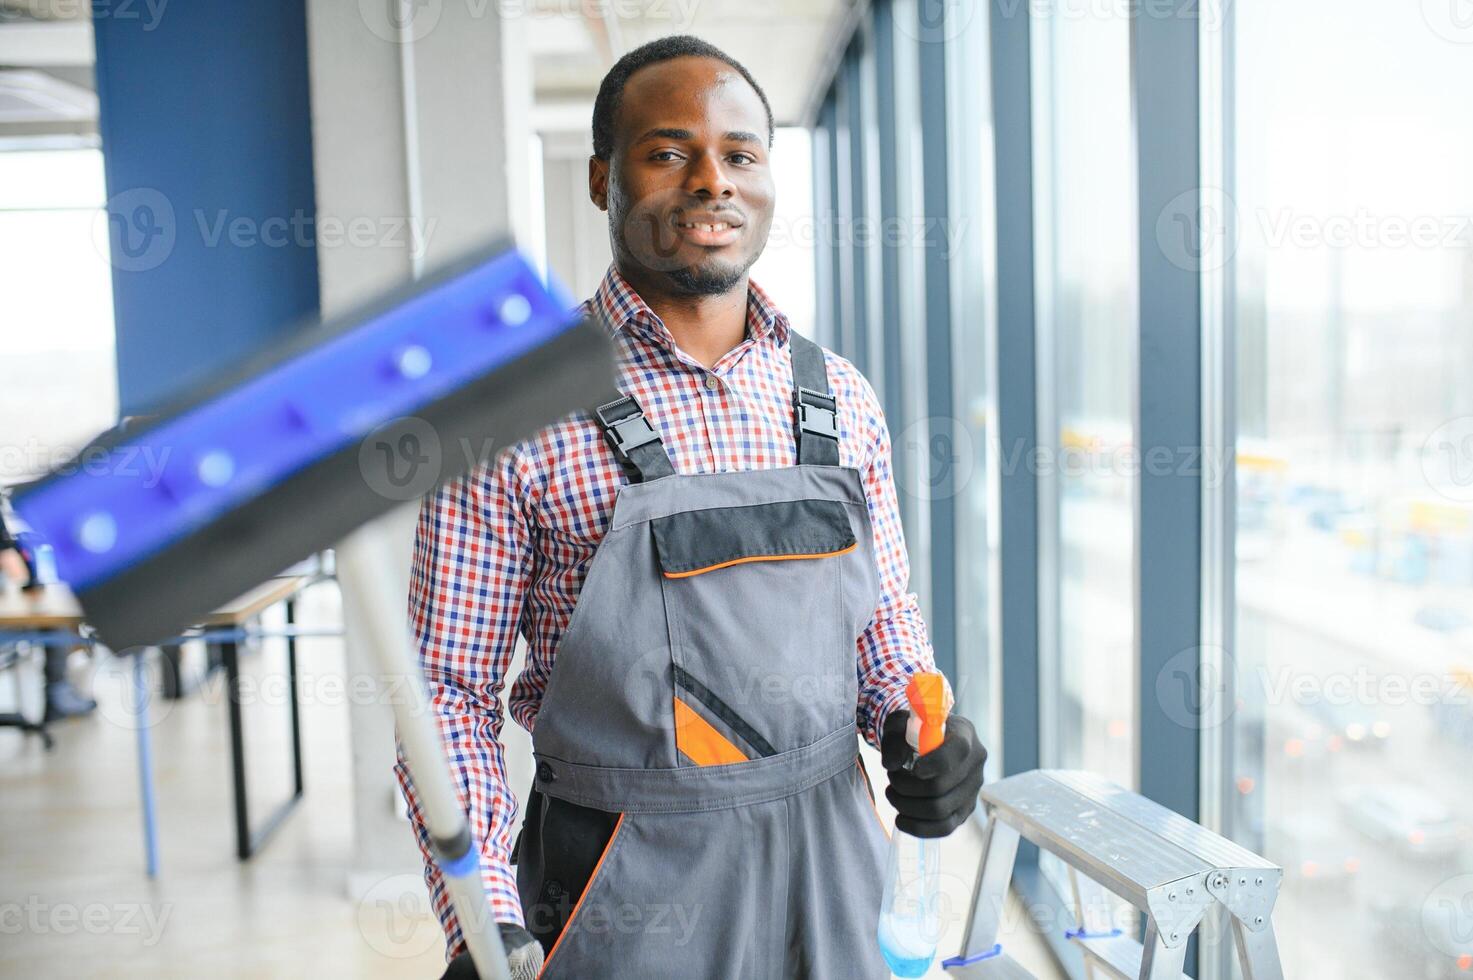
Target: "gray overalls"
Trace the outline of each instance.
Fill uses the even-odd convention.
[[[875,940],[887,841],[858,757],[856,641],[874,613],[880,592],[861,474],[839,464],[835,406],[819,346],[790,331],[799,465],[777,469],[677,475],[655,430],[631,396],[601,407],[595,415],[631,481],[623,486],[560,645],[535,727],[536,781],[517,849],[517,879],[529,930],[551,948],[543,978],[829,978],[847,980],[889,977]]]

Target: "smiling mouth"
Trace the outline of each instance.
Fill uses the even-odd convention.
[[[710,232],[721,232],[741,227],[741,223],[723,220],[705,221],[688,221],[676,220],[676,226],[683,229]]]
[[[671,220],[676,233],[684,243],[706,249],[720,249],[734,245],[741,240],[743,222],[740,216],[728,211],[717,211],[673,216]]]

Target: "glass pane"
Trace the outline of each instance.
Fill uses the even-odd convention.
[[[1000,745],[1003,733],[999,701],[994,690],[994,579],[1000,558],[1000,540],[995,528],[999,473],[988,449],[999,437],[988,429],[996,425],[993,387],[997,297],[995,259],[988,244],[995,239],[993,122],[991,107],[988,19],[979,15],[968,20],[948,46],[948,135],[954,167],[970,179],[953,182],[950,223],[957,227],[947,251],[952,270],[955,425],[932,428],[929,451],[931,460],[949,462],[952,491],[956,494],[955,521],[958,548],[956,565],[958,709],[977,724],[990,746]],[[994,751],[989,758],[988,778],[1001,774],[999,758],[1005,753]]]
[[[93,150],[0,153],[0,485],[21,481],[67,459],[89,439],[116,422],[117,405],[111,281],[101,207],[105,198],[100,152]]]
[[[1040,124],[1046,126],[1036,183],[1049,219],[1040,253],[1042,329],[1051,330],[1053,385],[1054,456],[1047,460],[1058,499],[1042,506],[1057,506],[1057,651],[1046,650],[1058,688],[1043,695],[1053,703],[1053,732],[1044,732],[1045,765],[1094,770],[1132,789],[1135,785],[1134,576],[1134,439],[1135,339],[1137,321],[1133,155],[1129,83],[1129,22],[1126,16],[1062,7],[1044,24],[1046,50],[1042,67]]]
[[[1236,656],[1240,694],[1232,728],[1236,795],[1229,822],[1237,839],[1285,866],[1286,879],[1275,917],[1286,976],[1464,977],[1473,965],[1469,752],[1473,741],[1473,395],[1473,180],[1473,26],[1449,3],[1400,4],[1371,0],[1243,0],[1235,6],[1238,32],[1236,165],[1239,428]]]
[[[815,277],[813,202],[813,148],[810,130],[797,127],[780,127],[776,131],[770,158],[776,196],[774,216],[767,244],[751,271],[751,278],[765,290],[798,330],[811,338],[815,336],[817,292]]]

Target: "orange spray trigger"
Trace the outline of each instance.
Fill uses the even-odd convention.
[[[907,738],[919,754],[923,755],[938,747],[943,742],[946,720],[951,707],[949,693],[943,677],[938,673],[921,673],[913,676],[906,687],[906,694],[911,710],[911,721],[908,727]]]

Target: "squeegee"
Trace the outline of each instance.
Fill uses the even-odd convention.
[[[549,284],[507,242],[480,251],[370,305],[303,330],[228,376],[212,381],[126,433],[111,432],[14,497],[17,511],[54,550],[59,579],[69,585],[101,639],[119,652],[173,637],[208,613],[282,570],[338,542],[361,525],[471,468],[493,452],[566,415],[618,398],[612,347],[604,333],[575,315],[570,297]],[[374,636],[369,644],[385,675],[407,677],[418,697],[392,699],[399,736],[471,955],[482,978],[507,978],[506,960],[484,890],[479,865],[409,638]],[[383,589],[374,604],[408,601]]]

